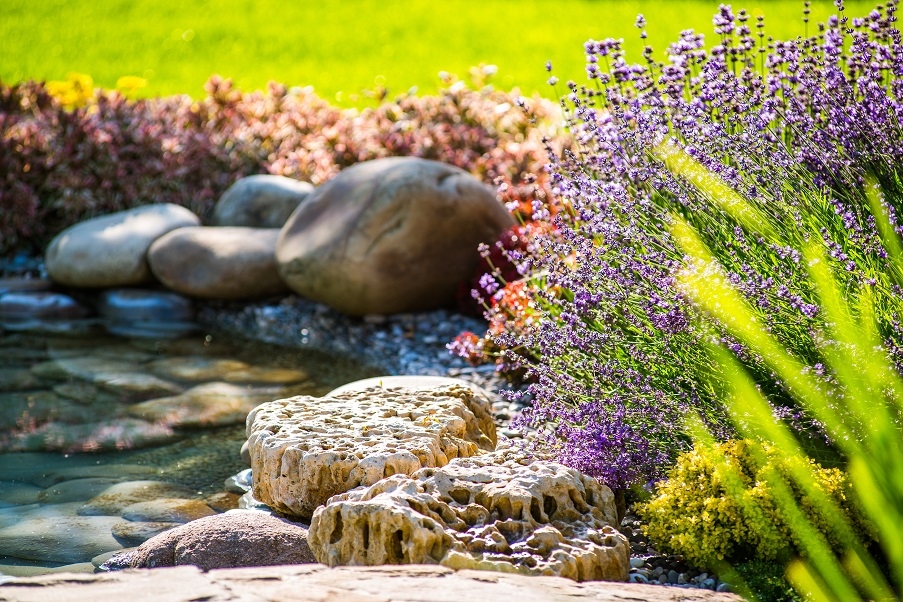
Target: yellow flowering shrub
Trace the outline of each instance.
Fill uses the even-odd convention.
[[[822,467],[812,461],[786,457],[773,447],[746,440],[736,440],[714,445],[697,444],[694,449],[680,456],[665,481],[661,482],[650,500],[637,506],[636,511],[645,522],[643,531],[660,550],[683,555],[690,562],[704,567],[721,560],[738,561],[750,560],[783,561],[800,552],[791,530],[779,512],[768,482],[774,482],[775,474],[787,475],[790,462],[809,462],[818,487],[841,507],[861,534],[872,539],[870,526],[862,519],[851,496],[850,484],[845,474],[839,469]],[[833,546],[839,545],[828,532],[826,519],[811,500],[795,490],[799,509],[822,531]],[[752,453],[752,446],[760,446],[765,462],[760,464]]]

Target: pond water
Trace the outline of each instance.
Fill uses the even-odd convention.
[[[152,535],[191,519],[237,507],[239,495],[226,489],[223,481],[246,468],[240,456],[246,414],[260,402],[301,394],[319,396],[344,383],[379,374],[376,369],[341,358],[200,332],[170,339],[153,336],[119,336],[57,327],[58,332],[0,329],[0,578],[69,570],[90,571],[113,551],[138,545]]]

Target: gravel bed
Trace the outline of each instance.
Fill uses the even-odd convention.
[[[360,319],[350,318],[319,304],[294,296],[275,301],[247,304],[207,303],[199,310],[198,319],[205,327],[266,342],[345,355],[378,367],[393,375],[405,374],[451,376],[478,384],[492,394],[512,386],[498,377],[492,365],[473,367],[447,351],[445,345],[464,330],[482,333],[486,327],[483,321],[444,310],[414,314],[401,314],[389,316],[367,316]],[[731,591],[730,585],[719,580],[717,576],[691,567],[679,556],[662,554],[652,547],[641,531],[641,523],[636,516],[628,514],[619,528],[631,543],[631,560],[630,581],[685,588],[703,588],[722,592]],[[510,438],[519,438],[522,434],[507,427],[510,422],[524,407],[521,401],[509,402],[496,395],[492,409],[501,433]]]

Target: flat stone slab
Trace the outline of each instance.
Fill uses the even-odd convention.
[[[558,577],[537,577],[467,570],[457,572],[444,567],[428,565],[329,568],[323,565],[311,564],[215,570],[205,573],[192,565],[158,569],[137,569],[101,574],[57,574],[14,579],[0,586],[0,602],[69,602],[140,599],[144,602],[185,602],[202,600],[259,602],[263,600],[307,602],[341,601],[346,602],[388,602],[392,601],[455,602],[466,600],[485,602],[632,602],[741,602],[741,598],[734,594],[673,587],[588,581],[581,583]]]

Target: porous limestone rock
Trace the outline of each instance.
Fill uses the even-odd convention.
[[[85,221],[64,230],[51,241],[45,255],[46,268],[51,280],[68,286],[83,287],[110,287],[135,285],[154,281],[146,259],[147,251],[153,241],[170,231],[182,227],[200,225],[200,219],[186,208],[173,204],[154,204],[114,213]]]
[[[593,580],[627,581],[629,569],[629,541],[611,526],[618,523],[613,492],[592,478],[552,462],[505,459],[504,452],[468,458],[459,458],[440,468],[424,468],[410,476],[397,474],[366,488],[359,488],[336,496],[314,512],[309,533],[310,545],[318,561],[328,565],[439,564],[457,569],[475,569],[538,575],[556,575],[580,581]]]
[[[282,280],[276,267],[275,250],[279,230],[269,228],[211,227],[178,228],[154,241],[148,252],[148,261],[152,272],[166,287],[178,293],[194,297],[210,299],[243,300],[288,293],[289,289]]]
[[[426,390],[378,387],[324,398],[301,396],[265,403],[254,409],[247,417],[247,430],[252,468],[254,498],[286,514],[308,517],[331,496],[362,485],[369,486],[386,477],[398,473],[411,474],[424,467],[442,466],[455,457],[466,457],[495,448],[496,435],[487,400],[469,388],[455,385]]]
[[[300,295],[325,304],[350,315],[385,314],[434,309],[453,304],[458,286],[471,278],[479,259],[478,244],[494,242],[514,221],[489,188],[467,172],[451,165],[413,157],[389,157],[355,164],[315,190],[293,214],[282,229],[275,251],[280,274],[289,286]]]
[[[312,184],[277,175],[264,174],[245,177],[240,179],[227,190],[217,202],[211,218],[211,225],[222,227],[226,226],[256,228],[281,228],[295,210],[308,196],[314,189]]]

